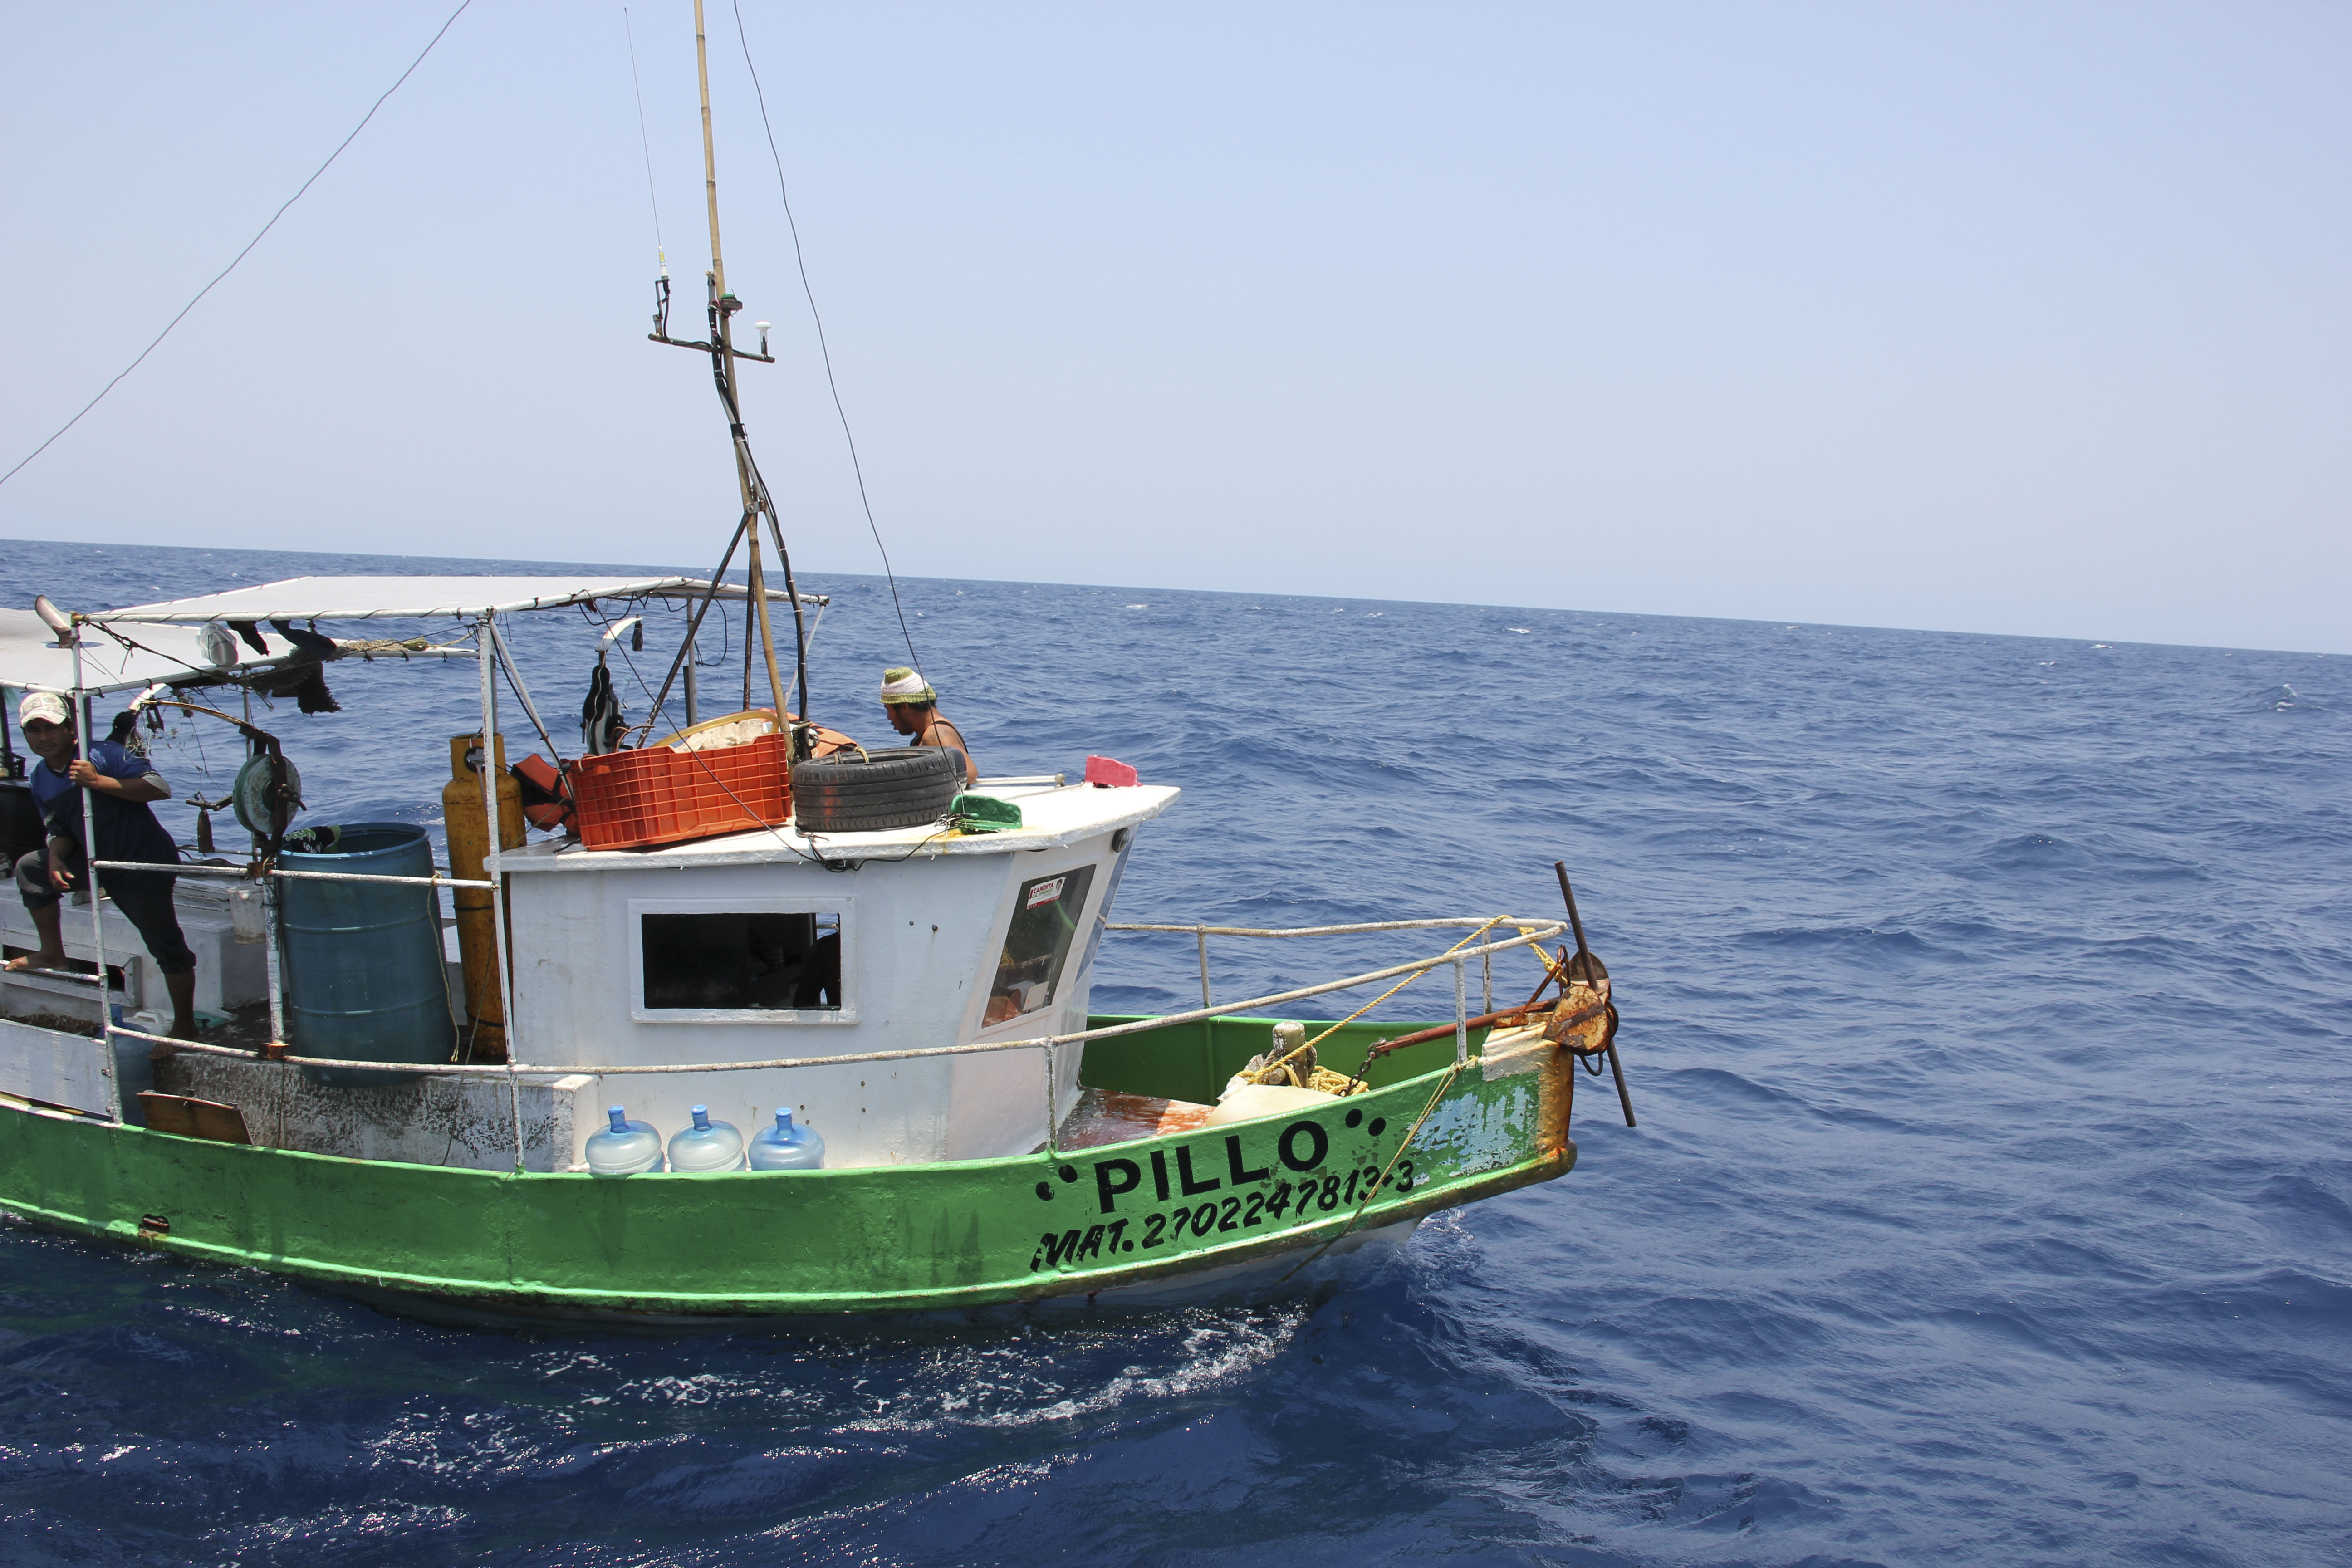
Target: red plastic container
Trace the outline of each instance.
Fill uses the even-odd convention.
[[[689,752],[657,746],[583,758],[572,765],[578,826],[583,844],[593,849],[625,848],[674,843],[782,824],[791,816],[786,737],[772,733],[740,746]]]
[[[1099,787],[1129,787],[1139,784],[1139,774],[1134,767],[1113,759],[1097,755],[1088,755],[1083,782]]]

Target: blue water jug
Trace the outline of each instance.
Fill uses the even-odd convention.
[[[774,1127],[761,1131],[751,1142],[748,1158],[751,1170],[811,1170],[822,1167],[824,1146],[823,1139],[811,1130],[795,1124],[789,1107],[776,1110]]]
[[[656,1131],[647,1123],[627,1119],[624,1106],[614,1105],[608,1109],[609,1126],[592,1134],[585,1142],[585,1158],[592,1173],[598,1176],[620,1176],[659,1172],[664,1168],[662,1142]]]
[[[742,1169],[744,1162],[744,1142],[739,1131],[730,1123],[710,1119],[707,1106],[698,1105],[691,1107],[692,1125],[672,1137],[667,1150],[671,1173],[724,1172]]]

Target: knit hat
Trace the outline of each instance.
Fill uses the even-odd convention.
[[[906,667],[890,667],[884,671],[880,698],[885,705],[924,705],[937,702],[937,693],[917,670]]]
[[[35,721],[43,721],[61,726],[70,722],[70,714],[65,700],[55,693],[37,691],[27,693],[19,703],[18,722],[20,727]]]

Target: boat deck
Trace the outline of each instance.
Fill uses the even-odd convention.
[[[1078,1151],[1192,1131],[1200,1128],[1215,1107],[1206,1104],[1101,1088],[1085,1088],[1064,1122],[1057,1146],[1066,1151]]]

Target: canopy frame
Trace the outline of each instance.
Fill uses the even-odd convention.
[[[100,625],[186,624],[232,620],[452,619],[476,623],[484,616],[568,607],[604,599],[698,596],[714,594],[709,579],[681,575],[636,578],[483,577],[300,577],[215,594],[81,615],[80,618]],[[748,587],[721,581],[715,590],[717,599],[743,603],[753,596]],[[799,602],[821,607],[830,603],[827,595],[803,594]],[[770,602],[785,602],[791,595],[772,588],[762,595]]]

